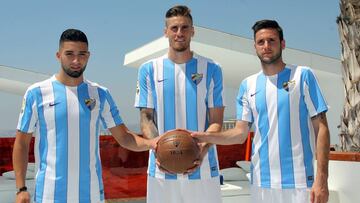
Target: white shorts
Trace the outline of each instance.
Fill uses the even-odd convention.
[[[205,203],[221,203],[221,197],[220,182],[219,177],[215,177],[210,179],[202,180],[190,180],[186,179],[172,180],[161,179],[148,176],[147,185],[147,203]]]
[[[254,203],[309,203],[310,201],[310,188],[292,189],[283,189],[265,188],[261,188],[257,186],[252,185],[251,188],[251,202]]]

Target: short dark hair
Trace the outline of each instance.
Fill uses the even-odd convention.
[[[61,46],[63,42],[69,41],[82,42],[86,43],[88,46],[88,41],[86,36],[85,33],[77,29],[66,29],[62,34],[59,41],[59,46]]]
[[[254,39],[255,41],[255,36],[257,32],[261,29],[270,28],[276,29],[278,32],[280,40],[281,42],[283,39],[283,31],[281,27],[279,25],[275,20],[270,20],[264,19],[266,20],[261,20],[256,22],[252,27],[252,28],[254,32]]]
[[[177,16],[183,16],[189,18],[191,20],[191,24],[193,24],[193,20],[191,15],[191,11],[187,6],[183,5],[175,5],[167,11],[165,17],[167,18],[165,19]]]

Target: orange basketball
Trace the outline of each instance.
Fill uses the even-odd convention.
[[[198,146],[193,137],[191,137],[190,132],[180,129],[177,129],[166,132],[159,140],[157,146],[156,153],[156,157],[161,167],[162,167],[168,171],[174,173],[184,173],[190,168],[194,167],[194,163],[200,156],[200,150]]]

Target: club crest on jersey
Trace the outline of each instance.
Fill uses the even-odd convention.
[[[196,74],[192,74],[191,77],[192,81],[197,85],[200,83],[203,77],[203,74],[201,73],[194,73]]]
[[[96,100],[92,98],[88,98],[90,99],[85,99],[85,103],[88,108],[90,111],[93,110],[96,104]]]
[[[287,91],[289,91],[290,86],[296,85],[295,84],[295,80],[291,80],[291,81],[284,82],[282,86],[283,86],[283,90],[284,89]]]

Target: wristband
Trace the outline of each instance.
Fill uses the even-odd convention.
[[[20,188],[19,189],[16,194],[17,195],[22,192],[27,191],[27,187],[25,186],[24,186]]]

